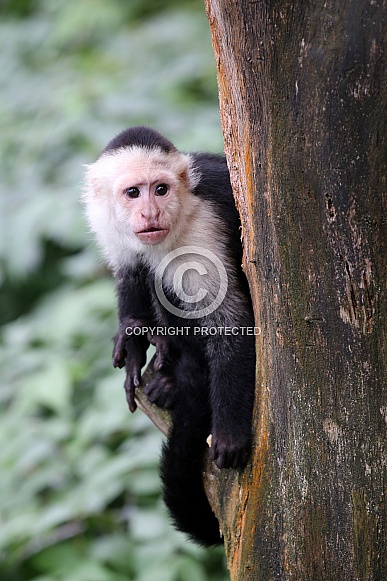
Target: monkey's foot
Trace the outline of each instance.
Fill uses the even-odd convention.
[[[175,391],[172,379],[169,375],[165,375],[158,372],[155,377],[150,382],[143,390],[150,402],[155,404],[161,408],[169,409],[173,407],[175,399]]]
[[[218,468],[243,468],[247,462],[251,448],[251,442],[250,438],[243,439],[239,437],[231,440],[230,437],[222,437],[212,433],[210,452],[210,456]]]

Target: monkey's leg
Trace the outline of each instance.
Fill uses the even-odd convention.
[[[212,419],[211,457],[219,468],[236,468],[243,467],[246,463],[250,452],[252,435],[252,415],[254,399],[255,375],[255,358],[254,337],[237,337],[233,343],[219,342],[216,350],[212,349],[213,356],[210,362],[210,391]]]

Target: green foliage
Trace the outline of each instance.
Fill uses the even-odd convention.
[[[111,368],[111,341],[116,325],[114,283],[101,264],[83,220],[79,196],[83,164],[91,162],[112,135],[130,124],[148,123],[167,134],[180,148],[221,150],[222,145],[217,106],[215,72],[208,28],[201,0],[156,2],[113,0],[5,0],[1,5],[0,38],[0,176],[0,356],[0,580],[5,581],[197,581],[226,579],[221,551],[204,551],[189,543],[169,525],[160,497],[160,484],[157,472],[161,436],[140,411],[130,416],[122,389],[123,373]]]

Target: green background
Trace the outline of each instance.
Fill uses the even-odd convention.
[[[201,550],[172,529],[161,501],[158,461],[162,437],[141,412],[129,415],[123,389],[124,372],[111,369],[111,339],[117,327],[114,285],[87,230],[79,200],[84,165],[94,160],[108,140],[125,127],[139,123],[154,126],[183,150],[222,151],[214,58],[202,0],[171,1],[131,0],[2,0],[0,7],[0,467],[0,581],[220,581],[228,579],[221,550]]]

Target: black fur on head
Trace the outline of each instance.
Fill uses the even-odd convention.
[[[117,150],[117,149],[135,146],[151,149],[160,149],[166,153],[170,153],[176,151],[175,146],[167,139],[155,130],[145,126],[134,126],[123,131],[113,138],[106,146],[101,155],[107,152]]]

